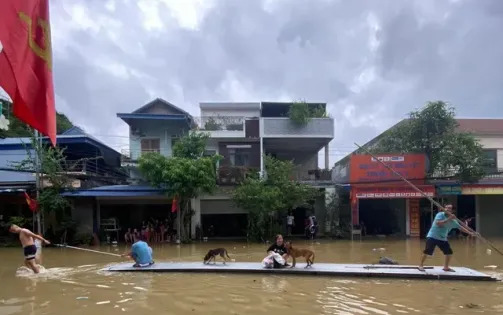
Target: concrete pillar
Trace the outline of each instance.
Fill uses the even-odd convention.
[[[332,197],[335,193],[336,191],[335,187],[327,187],[329,188],[325,188],[325,211],[327,215],[325,217],[325,232],[330,234],[331,230],[331,220],[332,220],[336,219],[338,222],[338,218],[332,218],[333,214],[333,213],[332,209],[328,210],[329,205],[332,201]],[[330,215],[328,215],[327,211],[331,211]]]
[[[482,233],[481,229],[480,228],[480,213],[479,209],[480,199],[479,201],[480,196],[479,195],[475,195],[475,228],[476,232],[481,233]]]
[[[330,169],[329,160],[329,144],[328,144],[323,148],[325,149],[324,154],[325,152],[325,169],[328,170]]]
[[[192,216],[191,225],[191,235],[193,238],[196,237],[196,228],[199,223],[199,225],[201,224],[201,220],[200,197],[191,200],[191,202],[194,212],[195,212],[193,218]]]
[[[259,121],[259,128],[260,148],[260,177],[262,178],[264,175],[265,166],[264,163],[264,155],[263,140],[263,136],[264,132],[263,129],[264,127],[263,118],[260,118]]]

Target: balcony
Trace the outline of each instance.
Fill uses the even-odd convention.
[[[160,153],[160,150],[154,150],[142,150],[138,156],[138,152],[132,152],[129,150],[121,150],[121,167],[134,167],[138,166],[138,159],[141,154],[149,153],[152,152],[156,153]]]
[[[259,170],[254,168],[246,167],[227,166],[223,166],[218,168],[217,173],[217,183],[220,185],[236,185],[240,183],[245,179],[250,176],[258,176]]]
[[[240,116],[204,116],[195,118],[200,131],[209,133],[211,138],[233,138],[258,137],[258,118],[251,118]]]
[[[304,126],[296,126],[288,117],[265,117],[261,118],[263,123],[263,137],[266,138],[319,138],[332,139],[334,136],[334,118],[313,118]]]
[[[312,184],[314,185],[319,184],[324,184],[322,183],[333,185],[332,170],[318,169],[313,170],[299,171],[295,171],[292,175],[291,179],[307,184]]]

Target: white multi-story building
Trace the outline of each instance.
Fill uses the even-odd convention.
[[[194,117],[183,110],[161,99],[157,99],[131,113],[116,114],[130,126],[130,148],[124,154],[123,166],[130,169],[132,178],[141,181],[141,177],[136,168],[136,161],[143,152],[159,152],[170,157],[173,143],[183,134],[196,128],[211,135],[207,145],[207,154],[221,154],[223,158],[218,167],[218,183],[222,188],[219,193],[209,196],[202,196],[192,202],[196,213],[192,220],[193,234],[198,223],[205,231],[212,225],[217,236],[241,236],[246,228],[246,213],[231,203],[229,190],[243,179],[246,173],[251,171],[264,172],[264,156],[268,154],[281,160],[293,160],[297,167],[291,178],[323,188],[324,184],[329,185],[331,178],[328,168],[328,146],[334,135],[334,120],[330,118],[313,118],[304,126],[298,127],[288,119],[288,112],[292,103],[262,102],[240,103],[200,103],[201,117]],[[145,208],[149,208],[146,204],[153,203],[160,205],[170,202],[157,196],[152,198],[142,197],[140,201],[133,201],[143,203]],[[313,206],[319,221],[323,220],[325,199],[321,198]],[[325,170],[319,170],[318,153],[322,149],[325,153]],[[302,230],[305,211],[301,209],[296,212],[298,225]],[[325,109],[325,104],[314,103],[309,106],[320,106]]]

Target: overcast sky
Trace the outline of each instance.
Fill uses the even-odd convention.
[[[290,101],[300,99],[327,102],[330,113],[335,120],[336,135],[330,150],[332,164],[354,149],[353,142],[365,143],[427,101],[440,99],[453,103],[462,117],[503,117],[503,0],[333,0],[57,0],[51,2],[51,12],[57,109],[65,114],[76,124],[118,150],[128,148],[128,126],[116,117],[116,113],[133,111],[155,97],[160,97],[199,116],[198,103],[206,101]]]

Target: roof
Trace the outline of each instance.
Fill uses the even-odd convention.
[[[163,196],[164,192],[160,189],[149,186],[137,185],[113,185],[111,186],[105,186],[97,187],[90,189],[79,190],[69,191],[61,194],[62,196],[71,197],[144,197]]]
[[[468,132],[479,135],[503,135],[503,119],[457,119],[459,125],[457,130],[463,132]]]
[[[108,160],[108,157],[115,159],[120,157],[121,154],[114,149],[86,133],[80,127],[72,127],[63,134],[57,136],[57,145],[82,144],[88,144],[100,150],[105,160]],[[31,146],[32,139],[28,137],[16,137],[10,138],[0,139],[0,151],[26,149],[26,146]],[[46,137],[42,137],[44,142],[48,142],[50,140]]]
[[[199,105],[200,109],[205,110],[234,110],[232,109],[241,110],[260,110],[261,106],[260,102],[200,102]]]
[[[138,109],[132,112],[131,114],[145,114],[146,111],[151,107],[155,105],[160,104],[171,108],[185,115],[191,116],[192,117],[188,112],[161,98],[156,98]]]

